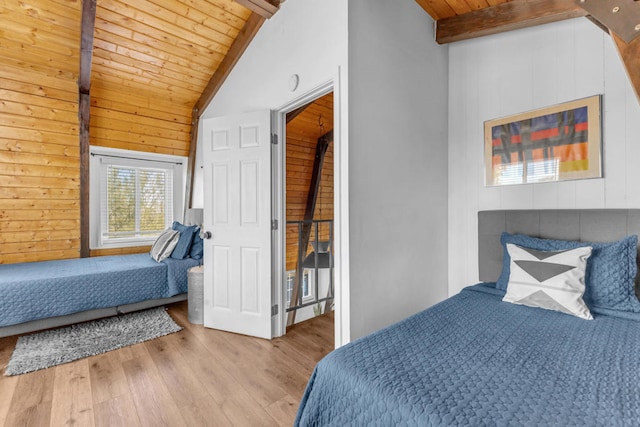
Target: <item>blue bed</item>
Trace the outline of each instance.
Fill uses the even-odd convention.
[[[390,327],[338,349],[319,362],[309,382],[299,409],[296,425],[306,426],[337,425],[638,425],[640,417],[640,315],[626,314],[621,317],[597,314],[591,322],[561,313],[501,302],[503,292],[483,284],[465,289],[456,296]]]
[[[146,254],[111,256],[66,260],[0,265],[0,324],[2,335],[12,334],[45,327],[58,326],[58,324],[38,324],[23,328],[12,327],[16,325],[26,325],[42,319],[58,318],[71,314],[93,312],[96,318],[141,308],[134,305],[148,301],[163,300],[187,293],[187,270],[199,264],[200,260],[168,258],[160,263],[156,262]],[[78,318],[71,321],[81,321],[87,318]]]
[[[640,313],[637,236],[640,232],[640,209],[625,210],[536,210],[486,211],[478,213],[479,278],[483,283],[466,288],[456,295],[403,321],[335,350],[318,363],[309,381],[297,414],[295,426],[398,425],[555,425],[640,425]],[[555,292],[575,293],[557,286],[556,278],[578,277],[583,291],[575,301],[586,303],[594,318],[590,320],[554,310],[563,309],[549,295],[559,298]],[[550,292],[526,301],[544,304],[532,307],[502,300],[506,293],[530,285],[534,281]],[[553,256],[585,258],[584,246],[590,247],[587,264],[567,264],[549,276],[525,275],[521,272],[551,266]],[[512,252],[514,243],[529,250]],[[537,258],[520,258],[520,252]]]

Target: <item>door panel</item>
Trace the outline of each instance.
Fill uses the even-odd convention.
[[[234,116],[207,119],[203,121],[203,162],[205,182],[204,191],[204,226],[213,236],[205,241],[204,284],[204,324],[208,327],[265,338],[271,338],[271,147],[270,111],[263,111]]]

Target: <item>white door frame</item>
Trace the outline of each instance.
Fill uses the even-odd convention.
[[[286,168],[286,114],[333,91],[334,95],[334,246],[335,250],[334,283],[334,301],[335,305],[334,316],[335,348],[350,342],[349,334],[344,332],[349,330],[348,293],[348,162],[346,142],[347,138],[342,132],[340,116],[342,108],[339,72],[338,77],[327,82],[274,111],[272,118],[272,130],[277,136],[277,142],[274,146],[272,168],[273,168],[272,193],[273,218],[278,221],[278,230],[274,232],[272,253],[273,263],[273,274],[272,293],[274,297],[274,304],[279,304],[278,314],[272,318],[272,329],[274,338],[285,334],[287,317],[285,295],[283,291],[286,244],[286,214],[285,210]]]

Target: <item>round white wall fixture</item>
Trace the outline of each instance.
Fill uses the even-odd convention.
[[[298,74],[294,74],[289,78],[288,87],[288,88],[290,92],[294,92],[298,87],[299,83],[299,76]]]

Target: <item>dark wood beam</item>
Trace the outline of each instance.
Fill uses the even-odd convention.
[[[330,143],[333,142],[333,129],[317,139],[316,151],[305,211],[304,217],[304,221],[312,221],[314,216],[317,199],[321,178],[325,155]],[[291,307],[298,305],[299,292],[303,278],[303,270],[301,262],[305,258],[307,248],[309,243],[312,226],[311,224],[304,224],[302,227],[301,246],[297,249],[302,252],[302,257],[298,257],[296,268],[296,277],[291,297],[290,304]],[[292,325],[295,323],[296,311],[294,310],[289,312],[288,316],[287,325]]]
[[[268,19],[272,16],[278,11],[281,1],[279,0],[236,0],[236,2],[244,6],[253,12],[258,14],[266,19]]]
[[[90,247],[89,242],[90,234],[89,180],[90,140],[89,136],[90,126],[90,93],[91,71],[96,10],[96,0],[83,0],[82,7],[81,39],[80,54],[80,63],[78,84],[79,92],[79,128],[80,162],[80,257],[85,258],[90,256]]]
[[[262,25],[265,21],[265,18],[256,13],[252,13],[246,22],[244,26],[232,44],[228,52],[218,67],[215,71],[194,107],[200,116],[214,97],[236,64],[239,59],[255,36]]]
[[[440,44],[444,44],[533,26],[550,23],[572,18],[588,16],[588,12],[576,4],[574,0],[513,0],[513,1],[486,8],[480,9],[457,16],[441,19],[436,22],[436,41]]]
[[[623,62],[632,85],[635,91],[637,99],[640,103],[640,37],[636,38],[629,43],[627,43],[620,37],[614,33],[610,32]]]

